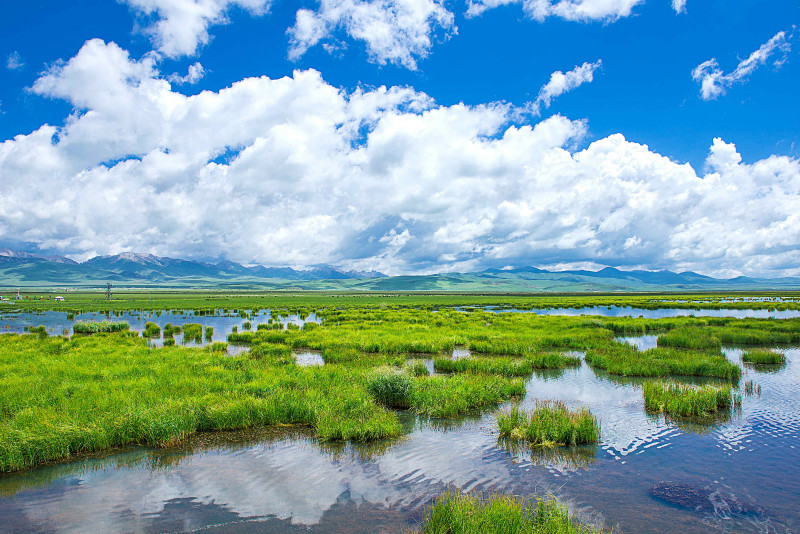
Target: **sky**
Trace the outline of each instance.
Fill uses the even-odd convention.
[[[690,270],[718,277],[800,275],[800,56],[800,3],[795,1],[695,0],[32,0],[2,3],[0,13],[0,247],[67,256],[77,260],[129,251],[206,261],[227,259],[246,264],[305,267],[323,264],[395,274],[459,272],[514,266]]]

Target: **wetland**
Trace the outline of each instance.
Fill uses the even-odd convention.
[[[8,532],[431,532],[461,514],[472,518],[501,516],[534,523],[537,507],[568,513],[573,528],[619,532],[794,532],[800,525],[800,451],[800,319],[773,317],[570,315],[497,313],[499,306],[509,310],[606,308],[610,306],[648,310],[647,298],[681,310],[703,310],[706,305],[743,312],[795,305],[795,295],[621,297],[617,296],[559,297],[380,295],[354,296],[162,296],[152,309],[140,297],[108,303],[89,295],[58,306],[35,301],[2,311],[0,345],[0,522]],[[102,321],[129,324],[118,332],[74,333],[75,323],[91,325]],[[186,324],[213,328],[211,338],[184,342],[181,337]],[[166,347],[165,325],[182,327]],[[492,519],[471,529],[490,529]]]

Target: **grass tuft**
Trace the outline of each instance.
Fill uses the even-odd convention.
[[[742,361],[746,363],[761,365],[782,365],[786,363],[786,357],[784,353],[769,349],[750,349],[744,351],[742,355]]]
[[[732,406],[733,390],[730,385],[715,385],[695,386],[673,382],[655,381],[649,381],[644,384],[644,394],[645,406],[647,410],[659,412],[674,416],[687,417],[701,417],[715,414],[723,409],[728,409]]]
[[[377,402],[384,406],[392,408],[400,408],[404,409],[409,408],[411,404],[412,388],[413,387],[411,378],[403,372],[392,369],[382,369],[368,379],[366,387],[369,392],[375,400]]]
[[[587,408],[583,407],[576,410],[570,410],[560,401],[539,401],[530,413],[525,413],[518,405],[497,413],[496,417],[501,438],[507,438],[524,440],[533,445],[556,446],[589,444],[598,443],[600,439],[600,423]]]
[[[497,494],[484,498],[475,494],[462,494],[454,492],[449,492],[439,496],[419,530],[423,534],[601,534],[601,530],[580,523],[570,517],[568,508],[552,497],[527,501],[521,498]]]

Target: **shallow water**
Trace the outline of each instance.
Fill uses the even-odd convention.
[[[507,450],[498,440],[492,411],[456,420],[428,420],[401,413],[406,436],[365,446],[320,443],[306,431],[259,431],[204,435],[172,450],[132,448],[100,458],[56,465],[0,478],[0,524],[3,532],[205,532],[228,533],[261,532],[407,532],[415,529],[437,492],[453,487],[465,490],[509,492],[520,495],[552,493],[570,504],[582,518],[612,527],[615,533],[697,533],[720,532],[787,533],[800,529],[800,447],[800,349],[786,349],[788,364],[776,373],[745,366],[741,384],[751,379],[762,388],[762,395],[744,396],[742,410],[714,427],[675,423],[645,413],[639,380],[597,373],[584,363],[580,368],[537,373],[530,378],[523,404],[530,408],[537,399],[559,399],[570,405],[587,404],[603,423],[600,446],[543,450]],[[742,351],[726,348],[726,356],[738,363]]]
[[[253,317],[242,318],[237,314],[227,314],[219,310],[213,315],[195,315],[192,309],[182,311],[137,311],[112,314],[93,312],[77,314],[71,320],[66,312],[46,311],[37,313],[23,312],[8,312],[0,314],[0,333],[22,333],[28,328],[44,325],[50,335],[72,335],[72,328],[75,323],[104,321],[129,323],[131,331],[142,332],[147,322],[153,322],[162,329],[168,322],[174,326],[182,326],[189,323],[201,324],[204,328],[210,326],[215,330],[211,340],[204,339],[200,344],[192,342],[183,343],[183,333],[175,334],[174,338],[177,344],[188,346],[200,346],[212,342],[225,341],[235,326],[241,332],[245,331],[243,327],[245,322],[251,322],[252,331],[256,331],[258,324],[267,323],[271,318],[281,323],[285,329],[289,323],[301,327],[307,322],[319,323],[321,321],[313,312],[303,319],[298,315],[278,316],[273,317],[269,310],[262,310]],[[153,346],[163,346],[163,339],[155,338],[150,341]]]
[[[325,364],[324,360],[319,351],[304,350],[302,351],[293,352],[292,355],[295,359],[297,365],[302,367],[313,366],[321,366]]]
[[[641,317],[649,319],[655,319],[694,316],[699,317],[725,317],[741,319],[746,318],[770,318],[783,319],[800,317],[800,310],[735,309],[687,309],[669,308],[649,309],[629,307],[605,306],[597,306],[578,308],[547,308],[526,310],[503,308],[496,308],[489,306],[484,310],[495,313],[531,313],[539,315],[550,315],[573,316],[589,315],[611,317]]]

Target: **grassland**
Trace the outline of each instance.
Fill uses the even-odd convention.
[[[251,322],[250,329],[228,334],[228,342],[250,345],[250,352],[231,357],[222,343],[203,348],[174,347],[175,326],[148,329],[154,338],[163,335],[165,348],[151,349],[146,340],[127,332],[105,333],[106,323],[86,324],[84,334],[67,338],[36,335],[0,335],[0,473],[25,468],[87,452],[136,443],[157,446],[174,443],[195,432],[269,425],[307,425],[323,440],[378,440],[399,435],[401,430],[395,410],[407,410],[433,418],[454,418],[525,394],[524,380],[536,369],[557,369],[581,364],[581,358],[568,353],[582,353],[591,367],[618,375],[653,377],[694,376],[718,378],[735,384],[742,371],[719,351],[722,345],[755,342],[764,347],[800,341],[800,319],[771,320],[686,317],[661,319],[543,316],[521,313],[491,313],[482,306],[510,307],[612,305],[684,305],[671,297],[645,296],[520,296],[369,294],[257,294],[225,295],[199,292],[146,296],[128,293],[111,303],[88,293],[65,303],[26,301],[31,310],[52,309],[70,312],[105,310],[110,317],[131,310],[192,310],[199,322],[182,325],[184,339],[200,342],[210,334],[201,324],[203,315],[230,314]],[[258,310],[268,309],[276,316],[316,314],[323,323],[285,329],[275,319],[259,324]],[[618,335],[659,333],[659,347],[645,352],[615,340]],[[292,354],[296,350],[317,350],[326,364],[320,367],[298,368]],[[726,306],[734,304],[709,297],[688,297],[693,305]],[[470,359],[452,360],[455,347],[466,347],[475,355]],[[419,358],[431,358],[438,373],[430,376]]]
[[[420,530],[421,534],[600,534],[602,530],[582,524],[570,517],[567,507],[553,498],[534,499],[527,501],[522,498],[497,494],[484,498],[475,494],[466,495],[453,492],[442,494],[431,509]]]

